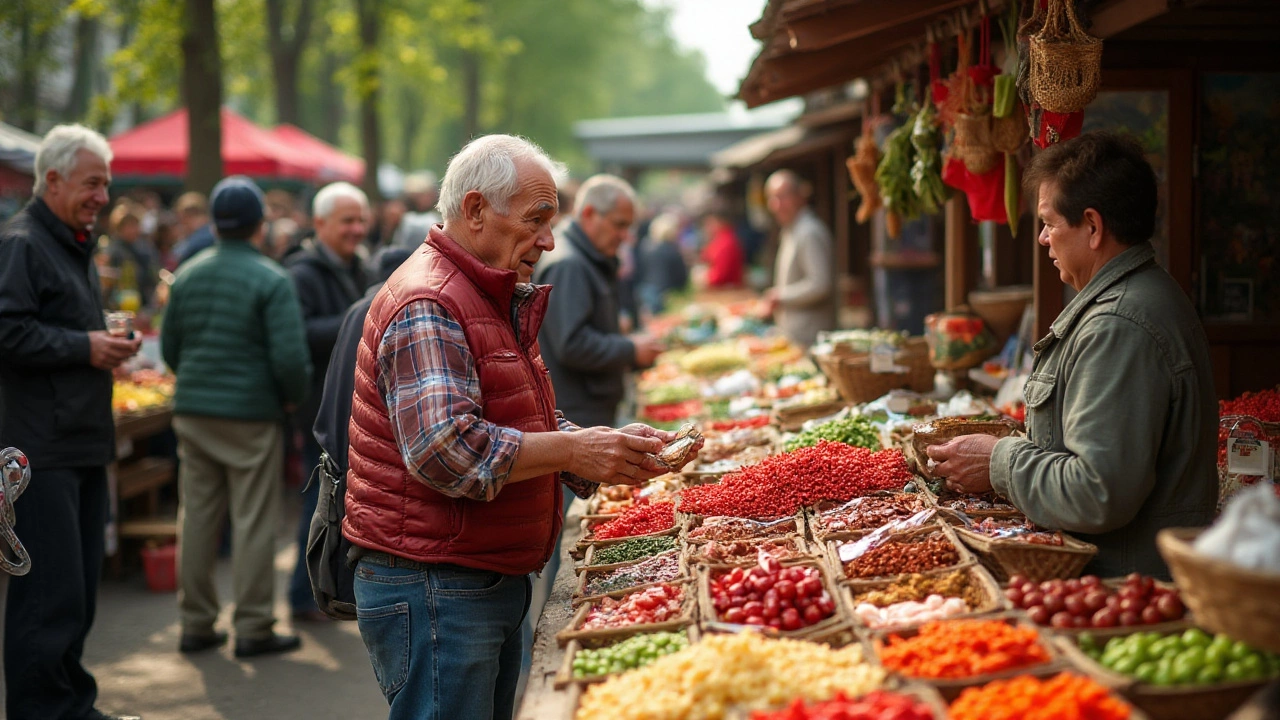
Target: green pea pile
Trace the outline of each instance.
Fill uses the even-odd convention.
[[[596,548],[591,561],[593,565],[601,565],[627,562],[660,554],[670,550],[676,549],[678,541],[676,537],[669,536],[652,538],[638,538],[620,543]]]
[[[1095,639],[1087,633],[1081,635],[1078,641],[1081,649],[1103,665],[1116,672],[1135,677],[1142,682],[1157,685],[1205,685],[1244,680],[1258,680],[1280,676],[1280,654],[1257,650],[1240,641],[1234,641],[1224,635],[1211,636],[1196,627],[1179,634],[1165,635],[1153,632],[1139,632],[1123,637],[1113,637],[1101,648]]]
[[[877,451],[881,449],[881,445],[878,431],[865,416],[855,416],[847,418],[833,420],[815,426],[799,434],[786,443],[785,450],[789,452],[798,449],[815,445],[822,439]]]
[[[688,647],[688,639],[685,633],[660,632],[634,636],[618,643],[602,648],[581,650],[572,661],[573,675],[575,679],[611,674],[616,674],[643,667],[660,657],[680,651]]]

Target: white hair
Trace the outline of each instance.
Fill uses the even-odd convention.
[[[109,143],[102,135],[91,129],[79,124],[63,124],[55,127],[48,132],[41,142],[37,151],[34,168],[35,178],[33,194],[37,196],[43,195],[47,189],[46,173],[51,169],[57,172],[60,177],[65,178],[70,176],[77,164],[79,150],[86,150],[99,157],[109,166],[113,156]]]
[[[365,209],[369,210],[369,203],[366,194],[357,187],[348,182],[340,181],[327,185],[318,191],[312,201],[312,217],[321,218],[328,217],[333,210],[338,198],[348,198],[358,203]]]
[[[565,164],[553,160],[539,147],[527,139],[511,135],[495,134],[480,137],[472,141],[449,160],[441,185],[437,209],[446,222],[461,219],[463,199],[468,192],[478,191],[499,214],[507,214],[510,201],[519,191],[517,163],[523,160],[533,162],[549,173],[557,184],[567,176]]]
[[[598,174],[587,179],[578,190],[574,204],[575,217],[581,218],[586,207],[593,207],[597,213],[606,214],[614,210],[621,198],[625,197],[634,205],[636,201],[636,193],[630,184],[622,178],[607,174]]]

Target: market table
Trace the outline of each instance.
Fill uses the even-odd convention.
[[[525,692],[516,716],[517,720],[551,720],[571,717],[573,694],[569,688],[558,692],[554,687],[554,677],[564,658],[565,650],[557,644],[555,635],[567,625],[572,615],[571,597],[577,582],[574,560],[569,554],[581,535],[581,519],[586,506],[585,501],[576,498],[567,512],[560,547],[561,563],[553,584],[553,588],[536,626],[531,668]]]
[[[176,521],[174,517],[161,515],[159,505],[159,491],[175,481],[175,464],[171,459],[159,457],[132,457],[137,443],[168,430],[172,420],[172,406],[167,404],[115,415],[115,428],[117,460],[108,467],[108,475],[111,501],[111,518],[107,530],[108,555],[117,555],[120,538],[172,537],[176,535]],[[123,503],[138,497],[146,498],[145,512],[124,517],[119,510]]]

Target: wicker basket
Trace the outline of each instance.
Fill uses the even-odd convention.
[[[952,148],[952,155],[962,161],[970,173],[977,175],[985,174],[995,167],[998,158],[998,154],[993,144],[991,131],[992,119],[990,114],[976,114],[956,113],[954,126],[955,132]]]
[[[558,691],[576,684],[583,687],[606,680],[616,675],[615,673],[577,678],[573,677],[573,662],[580,651],[587,649],[597,649],[615,644],[639,634],[649,634],[656,631],[639,631],[629,635],[606,638],[575,639],[570,641],[565,650],[563,661],[555,676],[554,686]],[[697,642],[700,636],[696,625],[689,625],[684,630],[691,645]]]
[[[620,639],[639,633],[682,629],[694,623],[697,603],[695,587],[691,582],[686,581],[673,583],[682,587],[684,591],[684,597],[680,614],[672,619],[657,623],[646,623],[630,625],[623,627],[585,630],[581,629],[591,609],[597,604],[599,600],[580,605],[566,628],[556,634],[557,642],[562,646],[575,639]],[[632,589],[623,595],[636,591]]]
[[[935,690],[926,684],[920,683],[890,682],[879,690],[909,696],[928,708],[931,717],[937,720],[945,720],[948,716],[948,707],[942,696]],[[751,720],[752,715],[758,709],[736,706],[728,709],[724,716],[724,720]],[[771,713],[778,713],[786,710],[790,705],[781,705],[761,709]],[[818,703],[806,702],[806,708]]]
[[[961,495],[946,491],[941,495],[936,494],[929,488],[927,483],[922,481],[917,484],[921,487],[921,492],[927,495],[940,512],[949,514],[962,513],[970,518],[979,519],[989,517],[1000,519],[1004,519],[1020,517],[1026,517],[1010,504],[1007,509],[1001,508],[958,510],[948,507],[946,503],[965,497],[980,499],[990,497],[995,498],[994,494],[987,496],[971,496]]]
[[[997,151],[1009,154],[1016,153],[1029,139],[1029,129],[1025,112],[1020,108],[1015,108],[1014,112],[1005,118],[993,118],[991,132],[992,144]],[[1006,157],[1007,162],[1011,161]]]
[[[1178,528],[1161,530],[1157,536],[1157,546],[1166,561],[1188,607],[1195,614],[1197,623],[1208,630],[1242,640],[1254,647],[1280,653],[1280,575],[1268,574],[1236,567],[1224,561],[1206,556],[1193,549],[1192,542],[1203,530]]]
[[[972,564],[959,569],[947,569],[946,572],[962,572],[968,575],[970,586],[975,588],[982,599],[976,607],[972,607],[969,611],[947,619],[970,618],[1000,612],[1007,612],[1014,608],[999,586],[987,571],[978,565]],[[846,612],[850,617],[855,628],[865,632],[873,632],[882,630],[901,631],[918,627],[921,623],[914,623],[883,628],[869,628],[854,614],[857,604],[856,597],[866,592],[887,588],[898,580],[881,580],[879,581],[861,581],[846,583],[841,588],[841,601],[846,603]],[[931,571],[940,575],[944,573]]]
[[[835,414],[846,407],[849,403],[844,400],[832,400],[827,402],[811,405],[802,405],[777,408],[773,410],[773,418],[781,430],[789,432],[798,431],[807,421],[830,416]]]
[[[965,545],[971,549],[981,563],[1002,583],[1015,574],[1021,574],[1033,582],[1055,579],[1077,578],[1099,550],[1096,546],[1062,534],[1064,544],[1060,546],[1038,544],[1005,539],[996,539],[961,528],[956,528],[955,533]]]
[[[1076,17],[1073,0],[1049,0],[1043,28],[1030,37],[1030,67],[1029,82],[1031,94],[1041,107],[1054,113],[1072,113],[1083,109],[1096,97],[1101,79],[1102,40],[1086,34]]]
[[[1261,680],[1230,682],[1209,686],[1158,686],[1139,682],[1135,678],[1118,673],[1103,666],[1081,651],[1073,638],[1058,636],[1052,642],[1071,663],[1101,685],[1111,689],[1137,708],[1149,715],[1152,720],[1222,720],[1228,717],[1251,697],[1256,690],[1268,681]]]
[[[894,541],[915,542],[930,534],[940,533],[953,545],[959,557],[958,561],[953,565],[930,569],[919,574],[936,574],[953,571],[974,565],[976,561],[974,556],[957,537],[949,525],[936,520],[927,525],[890,536]],[[828,566],[841,583],[889,580],[901,579],[915,573],[898,573],[893,575],[861,578],[853,578],[847,577],[844,565],[839,556],[839,547],[844,543],[829,540],[826,544],[826,559]]]
[[[923,682],[938,690],[948,702],[953,701],[966,688],[984,685],[992,681],[1025,675],[1040,678],[1050,677],[1071,667],[1063,658],[1058,649],[1048,636],[1018,613],[1010,612],[976,619],[983,620],[997,620],[1010,624],[1035,628],[1040,637],[1040,644],[1049,656],[1048,661],[1034,665],[965,678],[949,679],[927,678],[916,678],[895,673],[895,677],[902,677],[910,681]],[[874,631],[865,636],[864,643],[868,649],[868,657],[880,665],[880,651],[887,637],[893,635],[905,638],[918,634],[918,628],[898,631]]]
[[[934,368],[930,362],[928,344],[924,338],[910,338],[895,352],[894,363],[907,369],[903,373],[872,373],[869,354],[855,354],[844,356],[833,353],[814,356],[820,368],[839,392],[842,398],[850,403],[863,403],[872,401],[896,389],[908,389],[922,394],[933,391]]]
[[[956,437],[972,434],[990,435],[997,438],[1009,437],[1017,433],[1018,427],[1013,421],[987,421],[965,420],[961,418],[944,418],[930,422],[918,424],[914,427],[910,443],[918,465],[918,471],[928,479],[936,479],[929,468],[926,449],[930,446],[944,443]]]

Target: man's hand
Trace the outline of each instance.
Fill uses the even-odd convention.
[[[775,315],[779,307],[779,293],[776,287],[769,287],[764,291],[763,298],[763,317],[767,319]]]
[[[620,432],[643,437],[651,437],[659,439],[665,445],[675,440],[678,434],[677,432],[657,429],[642,423],[632,423],[620,429]],[[700,436],[687,457],[686,463],[695,459],[705,443],[705,439]],[[669,469],[649,457],[645,468],[652,468],[660,474],[671,471]]]
[[[635,368],[646,368],[652,366],[658,356],[666,349],[661,342],[644,333],[629,336],[635,348]]]
[[[939,463],[932,470],[934,475],[945,479],[947,488],[957,492],[972,494],[979,494],[991,491],[990,472],[990,458],[998,438],[989,435],[976,434],[959,436],[945,443],[928,447],[926,451],[929,458]]]
[[[656,463],[648,454],[658,452],[664,444],[659,437],[640,435],[604,427],[582,428],[570,434],[573,441],[573,451],[569,461],[568,471],[588,480],[608,484],[638,485],[667,471]]]
[[[141,345],[141,339],[131,339],[112,336],[107,331],[88,331],[90,343],[90,364],[98,369],[113,370],[138,352]]]

